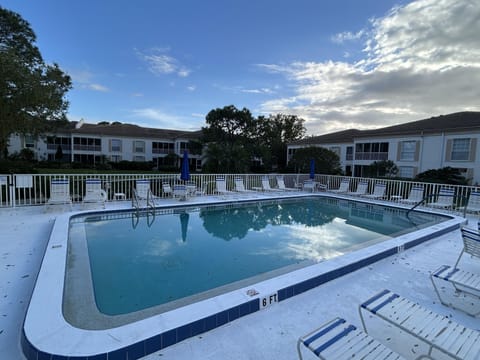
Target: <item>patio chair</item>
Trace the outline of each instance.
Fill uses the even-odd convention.
[[[173,193],[173,198],[179,198],[179,200],[187,200],[189,195],[189,192],[186,185],[182,185],[178,184],[173,186],[173,190],[172,195]]]
[[[107,199],[107,194],[102,188],[102,183],[100,179],[89,178],[85,180],[85,194],[82,200],[84,204],[85,203],[100,203],[105,208],[105,202]]]
[[[374,188],[374,192],[372,194],[368,194],[364,196],[367,198],[374,199],[381,199],[385,197],[386,188],[386,184],[382,183],[376,183]]]
[[[441,187],[438,194],[437,201],[429,203],[427,205],[435,208],[448,209],[453,209],[453,205],[455,192],[454,189],[444,188],[446,187]]]
[[[341,180],[340,185],[338,189],[329,189],[328,191],[335,193],[347,193],[349,190],[350,184],[350,180],[351,179],[345,178]]]
[[[139,200],[147,200],[149,199],[154,200],[159,198],[160,197],[154,195],[151,190],[150,185],[150,181],[147,179],[138,179],[140,180],[136,180],[136,186],[135,188],[137,196]]]
[[[235,191],[241,193],[255,193],[251,190],[249,190],[245,188],[244,182],[242,178],[240,177],[236,177],[235,180]]]
[[[72,199],[70,193],[70,184],[68,179],[53,179],[50,183],[50,196],[46,204],[49,205],[57,205],[72,204]]]
[[[267,176],[263,176],[261,180],[262,186],[260,187],[253,187],[254,190],[260,191],[264,191],[271,192],[278,191],[278,189],[275,189],[271,188],[270,184],[269,179]]]
[[[216,180],[216,192],[219,194],[224,195],[233,194],[234,192],[227,190],[226,183],[226,179],[223,177],[217,177]]]
[[[460,269],[458,265],[463,255],[467,254],[472,257],[480,260],[480,235],[479,231],[463,227],[461,230],[462,238],[464,246],[454,266],[444,265],[432,273],[430,277],[438,297],[443,304],[465,312],[470,315],[475,316],[480,315],[480,274],[474,273]]]
[[[466,212],[476,213],[480,213],[480,192],[476,191],[472,191],[468,199],[466,206],[458,208],[460,209],[458,210],[466,210]]]
[[[364,330],[368,332],[366,320],[381,320],[381,323],[375,322],[376,326],[371,328],[370,334],[381,331],[383,335],[390,337],[390,331],[394,331],[399,337],[407,336],[411,341],[405,342],[414,346],[411,350],[405,347],[402,341],[395,342],[399,348],[392,346],[393,350],[405,353],[411,351],[419,357],[434,359],[440,358],[459,359],[477,359],[480,352],[480,332],[463,326],[453,321],[450,317],[438,314],[416,303],[388,290],[383,290],[359,306],[360,316]]]
[[[302,345],[314,353],[319,359],[330,359],[334,360],[339,359],[372,359],[380,360],[384,359],[395,360],[405,359],[391,350],[355,326],[348,323],[343,318],[335,318],[308,334],[299,338],[297,342],[297,351],[300,360],[303,360],[301,351]]]
[[[163,182],[162,185],[162,191],[165,197],[168,197],[173,196],[173,191],[171,186],[170,183],[166,182]]]
[[[416,204],[423,200],[424,190],[423,186],[412,186],[409,195],[407,199],[399,199],[400,204],[401,203],[410,204]]]
[[[283,176],[278,176],[276,177],[278,189],[282,191],[298,191],[301,189],[295,188],[290,188],[285,186],[285,184]]]
[[[366,195],[368,188],[368,181],[367,181],[362,180],[358,182],[356,191],[351,191],[347,192],[347,195],[359,196],[363,196]]]
[[[316,188],[316,183],[314,180],[310,179],[309,180],[305,180],[303,183],[302,188],[303,191],[315,192]]]

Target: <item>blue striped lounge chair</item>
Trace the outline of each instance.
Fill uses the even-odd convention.
[[[399,360],[404,358],[376,340],[371,337],[363,331],[348,323],[343,318],[335,318],[317,329],[304,336],[300,337],[297,343],[297,351],[300,360],[303,360],[301,351],[303,347],[308,349],[320,359],[330,359],[334,360],[339,359],[372,359],[381,360],[379,359]]]
[[[478,191],[472,191],[469,196],[468,201],[465,207],[459,208],[459,210],[466,210],[466,212],[476,213],[480,213],[480,192]]]
[[[371,330],[382,331],[383,334],[390,336],[392,330],[400,336],[410,337],[408,343],[412,348],[406,348],[402,341],[392,342],[392,349],[404,353],[415,354],[417,359],[421,358],[440,359],[477,359],[480,352],[480,332],[463,326],[455,322],[449,317],[438,314],[414,302],[388,290],[384,290],[360,305],[359,310],[362,323],[364,330],[368,332],[366,320],[372,321],[377,320]]]
[[[462,311],[472,316],[476,317],[480,315],[480,273],[474,273],[460,269],[458,266],[462,256],[466,254],[480,261],[480,233],[476,230],[463,227],[461,233],[464,246],[454,266],[443,265],[432,273],[430,277],[438,297],[443,304]]]
[[[360,196],[362,196],[366,195],[368,188],[368,181],[360,180],[358,183],[356,191],[352,191],[346,193],[349,195]]]
[[[328,191],[335,193],[345,193],[349,191],[350,181],[351,180],[347,178],[343,178],[340,183],[340,185],[338,189],[329,189]]]
[[[46,204],[49,205],[53,205],[72,204],[72,199],[70,193],[70,184],[68,179],[53,179],[50,183],[50,196]]]
[[[153,194],[150,187],[150,180],[146,179],[139,179],[137,180],[136,181],[136,185],[135,189],[137,196],[139,200],[153,200],[159,198]]]
[[[454,189],[448,189],[450,188],[441,187],[439,191],[437,199],[435,202],[428,203],[428,206],[435,207],[433,208],[452,209],[453,207],[455,193]]]
[[[105,207],[105,202],[107,199],[107,194],[102,188],[102,183],[100,179],[90,178],[85,180],[85,194],[82,200],[84,204],[85,203],[98,203]]]

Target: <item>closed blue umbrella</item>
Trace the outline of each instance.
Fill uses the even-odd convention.
[[[182,237],[182,241],[185,242],[187,237],[188,224],[189,220],[189,214],[185,212],[184,212],[180,214],[181,231]]]
[[[187,181],[190,180],[189,163],[188,152],[186,151],[184,151],[184,153],[181,168],[181,174],[180,176],[181,180]]]
[[[312,158],[310,161],[310,179],[312,179],[312,181],[315,177],[315,160]]]

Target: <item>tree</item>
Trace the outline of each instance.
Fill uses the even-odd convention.
[[[29,24],[18,14],[0,7],[0,156],[5,153],[10,135],[14,133],[27,134],[36,136],[66,123],[66,111],[69,103],[64,99],[65,94],[71,87],[71,78],[62,72],[57,64],[49,65],[45,64],[39,50],[35,45],[36,37]]]
[[[305,134],[306,130],[304,126],[304,120],[294,115],[277,114],[275,115],[271,115],[267,118],[260,116],[257,121],[257,128],[256,137],[261,148],[264,147],[263,156],[268,169],[277,169],[286,166],[287,159],[286,155],[287,151],[287,144],[290,142],[301,139]]]
[[[391,160],[384,160],[380,161],[376,161],[369,165],[369,168],[370,176],[375,177],[391,177],[395,176],[398,172],[398,168],[395,163]]]
[[[449,167],[443,167],[445,168],[427,170],[427,171],[420,173],[416,175],[415,180],[426,182],[438,183],[458,185],[467,185],[468,181],[465,177],[460,174],[460,170],[455,168]]]
[[[205,170],[213,172],[243,172],[248,168],[252,155],[252,147],[249,143],[254,133],[254,119],[249,110],[245,108],[239,111],[235,106],[231,105],[223,108],[218,108],[209,112],[206,117],[207,127],[202,128],[203,134],[203,141],[207,147],[205,158]]]
[[[339,158],[337,154],[329,150],[322,147],[318,147],[310,146],[312,147],[301,148],[297,149],[289,163],[289,166],[292,166],[296,172],[303,173],[308,173],[310,170],[310,160],[315,159],[315,167],[316,173],[325,174],[342,174]]]

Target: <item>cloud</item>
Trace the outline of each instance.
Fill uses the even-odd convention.
[[[435,115],[467,110],[480,110],[480,89],[477,85],[480,80],[480,21],[480,3],[476,1],[432,0],[420,0],[401,7],[395,7],[384,17],[371,20],[370,28],[354,34],[347,32],[337,36],[338,40],[354,39],[360,32],[364,38],[364,57],[354,63],[345,61],[303,62],[299,61],[288,64],[263,64],[257,65],[266,72],[284,75],[294,92],[281,98],[273,98],[261,104],[261,113],[294,113],[306,119],[306,126],[309,133],[318,134],[349,128],[370,128],[416,120]]]
[[[77,83],[79,88],[91,90],[101,92],[108,92],[109,88],[103,85],[96,83],[91,80],[96,76],[88,70],[74,70],[69,72],[69,76],[70,75],[74,83]]]
[[[353,33],[348,31],[333,35],[331,39],[334,43],[343,44],[344,42],[351,41],[355,41],[360,39],[365,35],[365,31],[363,30],[357,31],[359,32]]]
[[[171,49],[165,48],[153,48],[144,52],[138,51],[140,50],[135,50],[138,57],[147,63],[149,71],[158,76],[165,75],[174,74],[180,77],[188,77],[191,72],[187,67],[183,65],[175,58],[167,54]]]
[[[165,112],[160,109],[150,108],[143,108],[139,109],[136,109],[131,112],[131,117],[135,117],[135,123],[141,126],[150,127],[169,129],[186,130],[197,130],[201,127],[197,124],[193,124],[189,122],[189,119],[184,118],[180,116],[169,114]]]
[[[259,94],[270,94],[274,92],[271,89],[267,88],[261,88],[259,89],[243,89],[240,91],[244,93]]]

